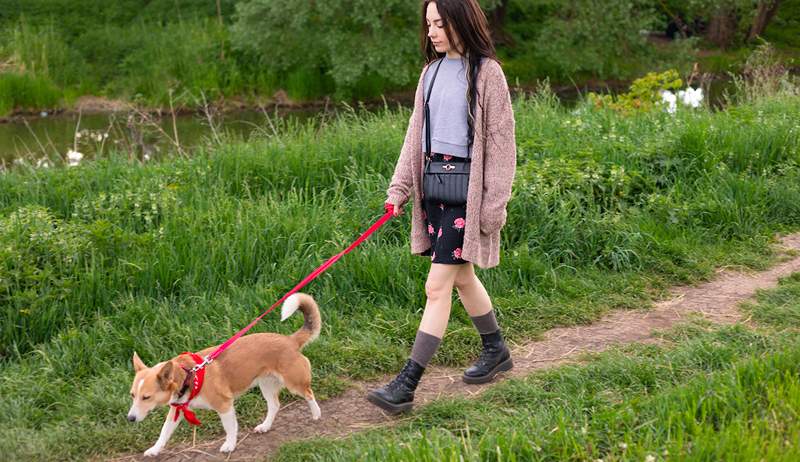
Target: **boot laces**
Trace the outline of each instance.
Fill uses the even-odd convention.
[[[393,391],[395,390],[402,389],[407,390],[411,388],[411,380],[408,373],[410,368],[410,364],[407,364],[394,379],[391,380],[389,384],[387,384],[386,388]]]

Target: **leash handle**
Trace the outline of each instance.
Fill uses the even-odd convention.
[[[329,259],[309,274],[299,283],[277,301],[268,309],[246,326],[235,334],[211,353],[203,359],[201,363],[196,365],[192,370],[200,370],[210,363],[232,344],[248,331],[267,314],[270,312],[287,298],[301,289],[314,279],[324,272],[342,257],[357,247],[371,235],[393,217],[393,212],[394,208],[392,204],[385,204],[384,207],[386,213],[371,226],[357,239],[345,249]]]

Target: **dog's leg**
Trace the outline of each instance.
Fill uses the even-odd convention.
[[[321,411],[319,406],[315,399],[313,392],[309,386],[304,394],[312,415],[312,420],[318,420],[321,416]]]
[[[310,361],[304,355],[303,358],[305,360],[307,372],[307,377],[304,389],[303,395],[307,402],[309,406],[312,416],[312,420],[318,420],[321,416],[321,411],[319,406],[315,399],[315,397],[310,385],[311,379],[310,373],[311,369]]]
[[[149,457],[153,456],[157,456],[164,447],[178,425],[183,418],[182,416],[177,419],[177,422],[174,418],[176,409],[170,406],[170,408],[165,421],[162,427],[160,435],[156,443],[150,448],[144,452],[144,455]]]
[[[233,405],[231,404],[230,409],[226,412],[219,412],[219,415],[226,434],[226,438],[224,443],[220,448],[220,452],[226,452],[224,453],[232,452],[235,448],[237,441],[238,423]]]
[[[301,355],[302,361],[299,366],[293,370],[291,374],[287,374],[283,376],[283,380],[287,388],[293,393],[299,396],[303,396],[306,400],[310,408],[313,420],[319,419],[321,415],[321,411],[315,399],[314,393],[311,388],[311,371],[310,362],[305,356]]]
[[[312,419],[314,420],[318,420],[321,416],[321,410],[318,404],[312,395],[312,398],[307,400],[310,410],[312,414]]]
[[[267,403],[268,409],[267,415],[262,423],[254,428],[254,431],[260,433],[266,432],[270,430],[280,406],[278,395],[280,388],[280,384],[270,379],[264,379],[259,382],[259,387],[263,396]]]

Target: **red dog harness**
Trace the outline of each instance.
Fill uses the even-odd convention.
[[[173,420],[177,422],[182,411],[188,423],[199,426],[201,423],[197,418],[195,413],[189,409],[189,404],[199,393],[202,387],[206,369],[196,367],[191,369],[183,368],[187,373],[187,375],[181,390],[179,397],[184,394],[189,385],[189,381],[192,380],[191,390],[188,399],[182,403],[170,403],[176,410]],[[203,363],[203,358],[196,354],[190,352],[186,352],[181,355],[191,356],[195,363],[199,365]]]

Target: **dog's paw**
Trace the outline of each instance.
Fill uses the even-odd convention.
[[[236,447],[236,443],[235,441],[229,442],[227,441],[220,447],[219,451],[224,453],[228,453],[232,452],[235,448]]]
[[[263,424],[264,423],[260,424],[254,428],[254,432],[259,433],[265,433],[271,430],[271,425]]]
[[[321,416],[321,410],[318,404],[315,400],[310,400],[309,402],[309,406],[312,416],[312,420],[318,420]]]
[[[153,457],[158,456],[161,450],[162,449],[156,446],[153,446],[144,452],[144,456],[149,457]]]

